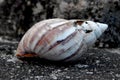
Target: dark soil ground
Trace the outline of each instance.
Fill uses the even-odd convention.
[[[120,49],[101,49],[95,48],[88,50],[88,54],[82,56],[80,61],[75,63],[68,63],[70,64],[64,63],[55,63],[47,61],[42,62],[39,58],[38,60],[40,61],[31,61],[30,63],[24,62],[25,63],[17,62],[11,62],[10,59],[12,59],[14,56],[15,51],[18,43],[15,41],[4,41],[0,40],[0,80],[120,80]]]

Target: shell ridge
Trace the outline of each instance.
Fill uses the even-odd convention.
[[[46,35],[43,35],[41,39],[40,39],[36,45],[35,49],[37,48],[37,46],[39,46],[39,43],[44,40],[40,40],[42,39],[48,34],[50,34],[51,30],[49,30],[44,34]],[[54,40],[53,39],[51,43],[48,44],[51,45],[57,42],[59,40],[55,39]],[[36,50],[35,51],[39,53],[41,50],[39,47],[38,49]],[[51,31],[55,32],[53,30],[55,30],[55,29],[60,31],[62,31],[57,28],[52,28],[54,29]],[[66,29],[65,33],[67,31]],[[68,36],[70,34],[69,32]],[[67,37],[66,35],[65,39]],[[67,27],[66,26],[66,28],[67,28]],[[72,33],[72,32],[71,31],[71,33]],[[59,34],[60,36],[60,33]],[[63,34],[63,33],[62,32],[62,34]],[[57,35],[56,34],[56,36],[57,36]],[[49,35],[49,37],[50,37],[50,36]],[[43,49],[42,48],[42,50],[43,50]]]
[[[76,58],[73,58],[80,53],[77,53],[81,50],[84,44],[82,42],[80,46],[78,49],[77,49],[75,53],[62,60],[60,61],[72,61],[70,60],[74,61],[72,60]]]
[[[61,53],[63,53],[64,56],[64,53],[68,48],[71,48],[69,47],[65,50],[63,50],[63,52],[60,52],[61,50],[59,52],[59,54],[57,53],[58,56],[60,54],[61,56]],[[57,47],[53,48],[54,50],[59,47],[59,49],[61,45],[63,45],[61,42],[59,46],[58,44]],[[68,43],[72,45],[70,41],[68,41],[64,46],[65,46],[69,45],[67,43],[70,42]],[[73,39],[69,39],[73,42],[75,38],[77,38],[77,36],[73,36],[76,37]],[[47,58],[50,54],[51,53],[48,53],[49,55],[46,54],[43,56],[47,56]],[[76,42],[73,43],[76,44]],[[78,33],[77,35],[79,35]],[[51,51],[53,51],[52,49]],[[56,57],[58,57],[57,55]],[[79,44],[80,44],[80,43],[79,42]],[[77,44],[77,46],[78,46],[78,45]],[[49,52],[50,52],[50,51],[49,50]],[[53,54],[52,53],[52,55],[53,55]]]

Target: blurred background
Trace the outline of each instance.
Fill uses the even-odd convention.
[[[102,47],[113,48],[120,47],[120,1],[118,0],[0,0],[0,37],[5,39],[8,39],[12,41],[12,39],[16,39],[18,42],[21,38],[30,27],[37,22],[46,19],[55,18],[74,19],[80,19],[91,20],[100,22],[105,23],[109,25],[109,27],[105,32],[99,39],[96,43],[95,47]]]

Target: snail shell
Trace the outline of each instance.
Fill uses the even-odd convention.
[[[95,43],[95,42],[100,36],[107,28],[108,27],[107,24],[104,24],[91,21],[75,20],[56,19],[47,19],[49,20],[44,20],[35,24],[34,26],[29,29],[23,37],[19,44],[17,49],[17,53],[14,55],[18,57],[16,58],[22,59],[20,58],[34,57],[38,56],[41,58],[48,59],[46,60],[61,61],[70,61],[79,60],[79,59],[86,49]]]

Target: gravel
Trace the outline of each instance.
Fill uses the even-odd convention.
[[[57,62],[44,61],[40,59],[38,59],[28,62],[20,63],[22,62],[15,62],[9,61],[14,58],[15,51],[17,47],[17,41],[16,43],[10,42],[6,44],[6,42],[1,42],[0,40],[0,80],[120,80],[120,56],[119,52],[120,50],[119,48],[115,49],[105,49],[93,48],[88,50],[88,53],[82,56],[80,61],[72,63],[61,63]]]

